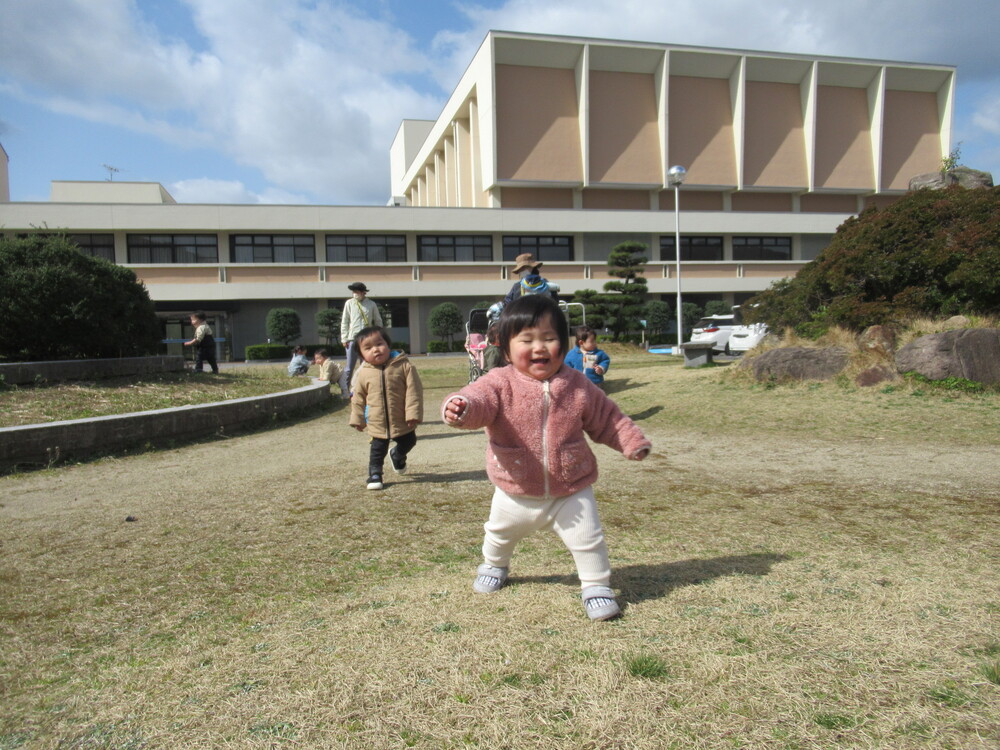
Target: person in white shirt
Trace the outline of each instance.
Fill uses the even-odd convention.
[[[351,380],[359,355],[353,342],[355,337],[362,329],[370,327],[383,327],[383,322],[377,306],[372,300],[367,299],[368,289],[363,282],[354,282],[347,287],[352,293],[352,298],[345,301],[341,319],[341,341],[344,346],[346,354],[346,364],[340,378],[339,383],[343,397],[349,395]]]

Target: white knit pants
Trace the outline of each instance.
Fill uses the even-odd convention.
[[[537,530],[550,529],[556,532],[573,555],[582,587],[598,585],[607,587],[610,582],[610,563],[592,486],[565,497],[551,498],[513,497],[497,488],[493,496],[489,520],[484,525],[485,533],[483,552],[486,562],[495,567],[508,568],[516,543]]]

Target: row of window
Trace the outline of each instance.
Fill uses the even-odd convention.
[[[791,237],[771,236],[733,236],[732,241],[732,259],[736,261],[781,260],[791,260]],[[719,236],[692,237],[681,236],[681,261],[723,261],[723,238]],[[661,236],[660,241],[661,260],[668,261],[677,260],[675,236]]]
[[[128,263],[171,263],[186,264],[218,262],[218,239],[215,235],[127,234]],[[231,235],[230,240],[230,263],[315,263],[315,241],[313,235]],[[406,241],[404,235],[326,235],[326,263],[406,263]],[[418,262],[492,262],[492,238],[488,235],[418,235]],[[519,254],[530,253],[540,262],[574,261],[574,245],[572,236],[511,235],[503,237],[503,261],[512,263]],[[733,261],[791,260],[791,238],[786,236],[733,236],[732,241]],[[681,261],[723,261],[723,238],[719,236],[681,236]],[[114,242],[112,234],[70,234],[70,238],[87,254],[114,261]],[[660,236],[660,258],[665,261],[676,260],[675,236]]]

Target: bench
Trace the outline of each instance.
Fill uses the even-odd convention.
[[[687,342],[680,345],[684,358],[684,367],[689,368],[700,367],[713,362],[713,344],[709,342]]]

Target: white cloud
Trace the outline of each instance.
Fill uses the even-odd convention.
[[[437,40],[444,48],[474,48],[489,28],[513,31],[761,50],[961,65],[970,75],[995,74],[994,34],[1000,19],[1000,5],[990,0],[955,0],[945,3],[934,0],[842,0],[834,3],[823,0],[674,0],[651,3],[646,0],[548,0],[543,4],[533,0],[510,0],[497,9],[468,2],[459,6],[474,28],[465,33],[444,30]]]
[[[973,115],[972,120],[973,124],[993,136],[1000,136],[1000,92],[995,92],[989,97],[985,98],[980,102]]]
[[[204,178],[196,178],[170,183],[167,189],[178,203],[256,204],[278,204],[293,205],[310,203],[306,196],[276,189],[271,189],[261,193],[256,193],[245,186],[241,181]]]
[[[405,33],[339,4],[248,0],[189,0],[196,26],[208,51],[197,52],[182,41],[164,42],[140,16],[141,7],[129,0],[107,0],[98,4],[81,0],[8,0],[0,42],[0,69],[21,84],[22,97],[43,102],[49,109],[152,134],[183,146],[213,146],[243,165],[256,168],[276,187],[329,202],[383,202],[388,194],[388,149],[402,116],[435,116],[441,99],[419,93],[401,79],[414,72],[426,72],[430,64],[414,47]]]

